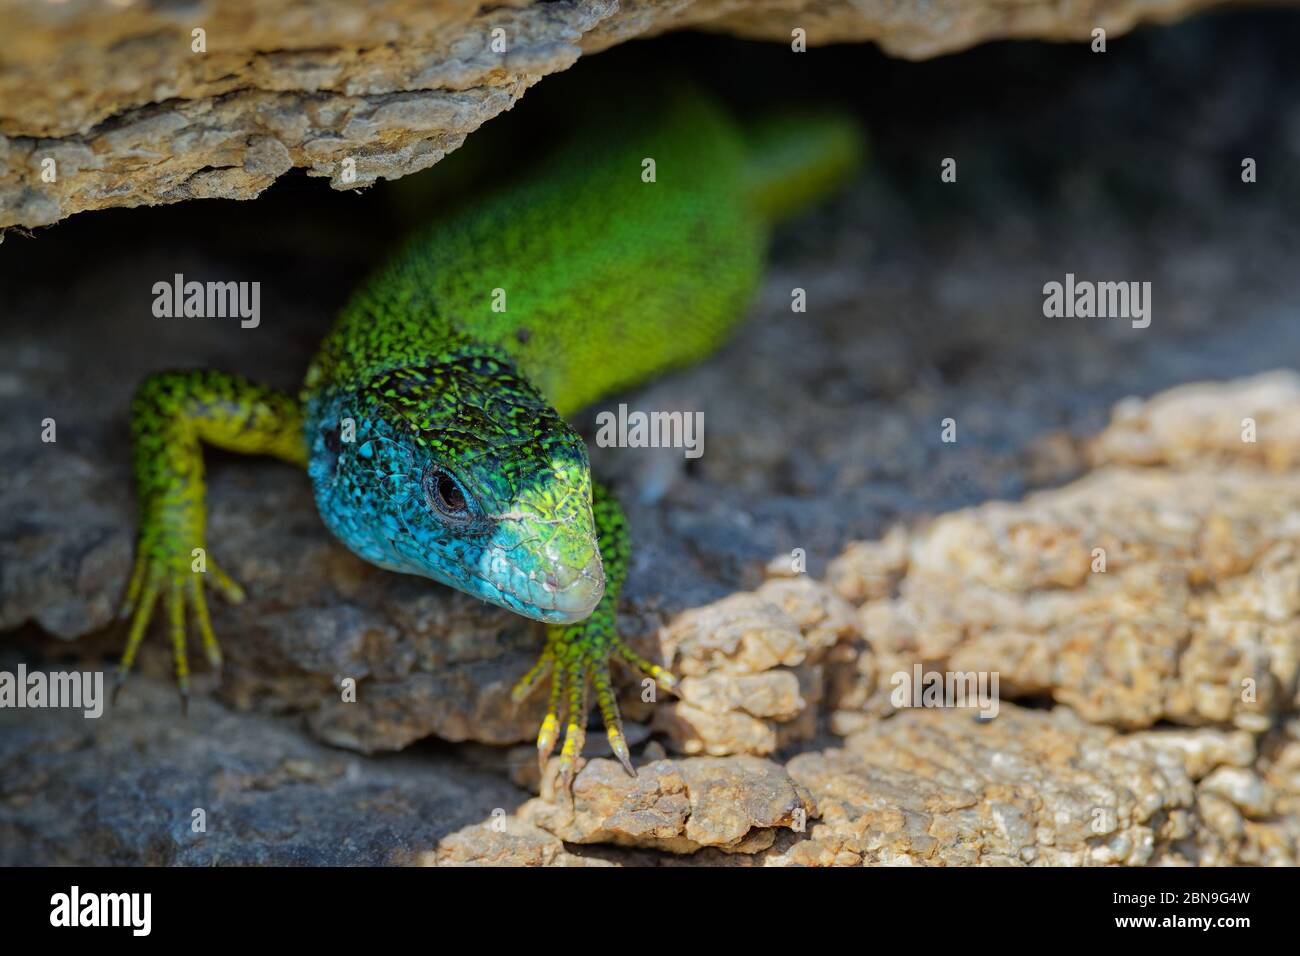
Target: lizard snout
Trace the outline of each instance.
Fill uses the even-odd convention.
[[[561,565],[546,574],[537,605],[544,607],[549,606],[564,616],[565,622],[582,620],[592,613],[603,595],[605,584],[604,571],[600,557],[596,553],[580,570]]]

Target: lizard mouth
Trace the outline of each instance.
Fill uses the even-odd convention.
[[[605,583],[602,563],[600,557],[596,554],[578,574],[565,586],[552,590],[551,609],[555,612],[566,615],[568,621],[575,621],[584,619],[592,613],[603,596]]]
[[[499,558],[475,574],[473,583],[456,583],[458,587],[492,603],[525,617],[551,624],[575,623],[589,617],[603,597],[605,582],[601,558],[596,553],[580,570],[559,566],[547,571],[526,571],[511,562],[502,562]]]
[[[554,507],[540,508],[514,503],[511,511],[495,515],[497,525],[469,570],[480,587],[465,589],[525,617],[551,624],[570,624],[589,617],[602,598],[605,588],[605,574],[594,524],[584,500],[582,513],[556,515]]]
[[[594,556],[578,571],[535,573],[527,578],[524,586],[515,590],[512,596],[519,601],[519,606],[511,608],[524,616],[550,623],[563,624],[583,620],[592,613],[603,596],[604,588],[603,568],[599,556]]]

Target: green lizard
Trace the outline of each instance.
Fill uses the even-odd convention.
[[[771,223],[835,188],[856,164],[861,143],[854,123],[837,117],[784,118],[745,130],[705,95],[683,89],[663,95],[657,108],[607,120],[559,149],[524,178],[439,219],[418,234],[352,298],[311,363],[299,397],[275,392],[234,375],[209,370],[160,373],[141,383],[130,412],[141,516],[137,553],[121,616],[131,620],[117,685],[126,679],[157,604],[165,608],[183,703],[189,684],[185,613],[187,606],[212,666],[222,661],[205,600],[205,583],[235,602],[243,591],[207,554],[201,444],[276,457],[307,468],[324,524],[352,551],[380,567],[434,579],[548,625],[542,656],[513,690],[518,702],[550,671],[547,710],[536,742],[544,766],[566,727],[557,776],[568,787],[584,741],[590,689],[594,689],[611,748],[633,774],[608,666],[617,657],[674,692],[677,682],[668,671],[636,655],[618,636],[614,618],[630,552],[622,510],[607,490],[591,480],[585,444],[563,417],[615,390],[700,358],[715,348],[745,309],[756,287]]]

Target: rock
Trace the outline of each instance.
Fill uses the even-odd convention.
[[[646,762],[634,781],[613,760],[593,759],[576,778],[573,806],[530,800],[495,774],[471,770],[463,761],[427,752],[383,759],[345,755],[308,741],[285,719],[233,713],[210,699],[194,699],[188,722],[177,722],[174,692],[164,682],[145,679],[99,721],[56,710],[30,722],[20,710],[0,710],[0,864],[366,864],[587,866],[616,864],[785,865],[1172,862],[1293,864],[1300,832],[1294,808],[1300,753],[1292,736],[1260,774],[1222,765],[1194,784],[1210,753],[1238,762],[1244,735],[1205,730],[1124,734],[1085,724],[1063,709],[1048,713],[1005,706],[997,719],[983,724],[953,710],[904,712],[846,740],[841,748],[799,755],[786,767],[755,757],[692,758]],[[206,832],[192,833],[193,810],[204,809]],[[1271,818],[1258,795],[1276,791]]]
[[[521,818],[555,834],[566,842],[581,844],[602,842],[623,846],[648,847],[685,855],[704,848],[714,848],[729,853],[755,853],[773,845],[776,828],[803,830],[817,811],[807,793],[794,783],[779,765],[752,756],[655,761],[639,768],[637,778],[630,778],[616,761],[598,759],[590,761],[574,780],[572,806],[540,799],[531,800],[518,811]]]
[[[406,862],[435,848],[441,838],[475,821],[517,808],[526,795],[495,775],[475,772],[446,757],[407,755],[380,760],[345,754],[311,741],[290,721],[232,712],[208,697],[191,700],[189,720],[179,719],[176,692],[165,682],[140,678],[117,706],[107,707],[101,719],[87,720],[77,711],[44,710],[33,720],[30,711],[0,708],[0,865],[371,865]],[[199,809],[205,832],[193,831]]]
[[[457,0],[428,4],[392,0],[360,13],[333,3],[300,0],[261,8],[239,3],[202,5],[183,16],[169,9],[102,10],[87,1],[48,11],[20,3],[5,3],[8,69],[0,77],[0,133],[7,137],[7,160],[0,175],[0,225],[44,225],[85,209],[216,197],[253,198],[291,167],[329,178],[335,188],[354,188],[424,169],[461,145],[468,133],[511,106],[540,77],[567,68],[581,55],[581,38],[619,8],[609,0],[483,8]],[[57,164],[58,180],[44,184],[41,163],[52,158]],[[195,28],[205,30],[206,52],[193,52]],[[491,50],[494,29],[507,39],[507,53]]]
[[[1254,764],[1256,757],[1256,739],[1246,731],[1227,732],[1210,729],[1200,729],[1192,731],[1159,729],[1127,735],[1119,746],[1133,745],[1157,753],[1167,753],[1175,763],[1181,765],[1192,779],[1198,781],[1220,767],[1247,768]]]
[[[1063,488],[1033,495],[1020,504],[993,503],[944,515],[912,536],[910,561],[893,597],[869,598],[861,608],[861,629],[875,657],[833,694],[841,711],[891,712],[895,676],[921,663],[940,671],[997,673],[1003,698],[1046,696],[1074,708],[1087,719],[1135,729],[1166,721],[1196,725],[1230,722],[1255,733],[1268,729],[1275,714],[1293,709],[1300,650],[1300,490],[1294,473],[1277,474],[1247,465],[1216,470],[1203,466],[1179,471],[1106,466]],[[845,571],[857,558],[841,559],[840,590],[852,596],[871,594],[873,578],[861,579]],[[849,730],[855,718],[842,712],[833,726]]]
[[[615,864],[597,858],[580,856],[569,852],[559,838],[538,827],[514,817],[506,817],[498,825],[480,824],[460,830],[441,841],[437,850],[424,853],[415,862],[423,865],[446,866],[610,866]]]
[[[1263,739],[1258,758],[1243,765],[1225,765],[1208,774],[1198,785],[1197,812],[1201,824],[1188,843],[1201,865],[1293,865],[1300,857],[1300,753],[1300,722],[1293,718],[1279,732]]]
[[[1258,776],[1249,769],[1222,767],[1213,772],[1200,784],[1201,795],[1213,794],[1231,802],[1246,816],[1256,819],[1269,817],[1273,811],[1273,797],[1269,789]]]
[[[659,638],[669,664],[683,677],[717,673],[738,675],[758,673],[779,666],[796,666],[820,659],[832,646],[856,632],[851,609],[818,583],[806,578],[790,580],[772,580],[753,593],[738,593],[709,606],[689,611],[674,621]]]
[[[792,778],[809,790],[821,813],[805,840],[788,850],[787,862],[941,865],[1142,865],[1177,855],[1176,844],[1193,831],[1195,787],[1183,769],[1134,748],[1113,731],[1087,725],[1064,709],[1045,713],[1005,705],[996,719],[982,723],[957,710],[908,711],[847,737],[842,748],[796,756],[787,767]]]
[[[1292,718],[1287,724],[1274,750],[1262,760],[1261,777],[1273,795],[1275,820],[1285,824],[1296,834],[1295,843],[1300,846],[1300,768],[1300,718]]]
[[[407,175],[436,163],[483,123],[509,108],[541,78],[569,68],[580,56],[637,37],[691,26],[790,44],[793,28],[804,29],[809,45],[872,39],[894,55],[925,58],[1004,36],[1086,40],[1099,24],[1115,35],[1145,20],[1168,20],[1208,5],[1207,0],[1110,0],[1078,10],[1039,1],[1010,8],[983,0],[945,0],[940,8],[918,1],[887,9],[848,3],[770,0],[740,10],[726,0],[573,0],[484,6],[467,0],[385,0],[359,11],[330,0],[204,3],[182,9],[166,5],[103,6],[91,0],[44,4],[2,0],[0,18],[6,25],[0,70],[0,227],[49,225],[82,210],[174,202],[195,198],[252,198],[292,167],[326,178],[342,190]]]
[[[824,585],[805,577],[769,580],[753,592],[739,592],[709,606],[686,611],[661,631],[660,640],[668,666],[681,678],[680,699],[655,707],[653,729],[664,732],[681,753],[768,755],[782,745],[812,737],[816,731],[815,710],[822,699],[825,680],[821,663],[840,649],[847,655],[857,632],[851,608]]]
[[[827,580],[834,590],[846,599],[859,605],[865,601],[890,597],[908,568],[910,536],[902,527],[894,527],[879,541],[853,542],[829,564]]]
[[[1116,406],[1111,424],[1091,442],[1090,455],[1095,463],[1180,466],[1213,460],[1224,464],[1257,463],[1279,472],[1300,466],[1300,373],[1280,370],[1234,381],[1214,384],[1198,383],[1175,388],[1147,401],[1129,399]]]
[[[529,743],[512,747],[505,751],[504,766],[512,782],[535,795],[542,791],[542,769],[539,765],[535,742],[531,739]],[[666,754],[662,745],[657,740],[650,740],[650,729],[644,724],[629,722],[625,717],[624,736],[637,765],[665,758]],[[592,732],[588,736],[582,752],[585,758],[603,757],[612,758],[613,754],[606,735],[600,732]],[[481,745],[467,744],[462,747],[462,752],[472,749],[485,756],[484,765],[499,767],[502,763],[500,749]]]
[[[1239,842],[1245,837],[1245,827],[1243,818],[1237,807],[1230,801],[1211,793],[1203,793],[1198,796],[1196,810],[1207,831],[1223,845],[1231,845]]]

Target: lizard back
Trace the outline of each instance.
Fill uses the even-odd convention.
[[[352,384],[385,369],[414,364],[469,348],[485,348],[508,358],[561,414],[568,414],[603,395],[704,357],[716,348],[743,313],[757,287],[771,219],[827,190],[841,178],[855,146],[837,132],[827,140],[817,125],[784,124],[747,132],[715,102],[690,89],[676,89],[645,108],[606,113],[558,148],[526,176],[436,220],[416,234],[346,307],[308,377],[308,387]]]

